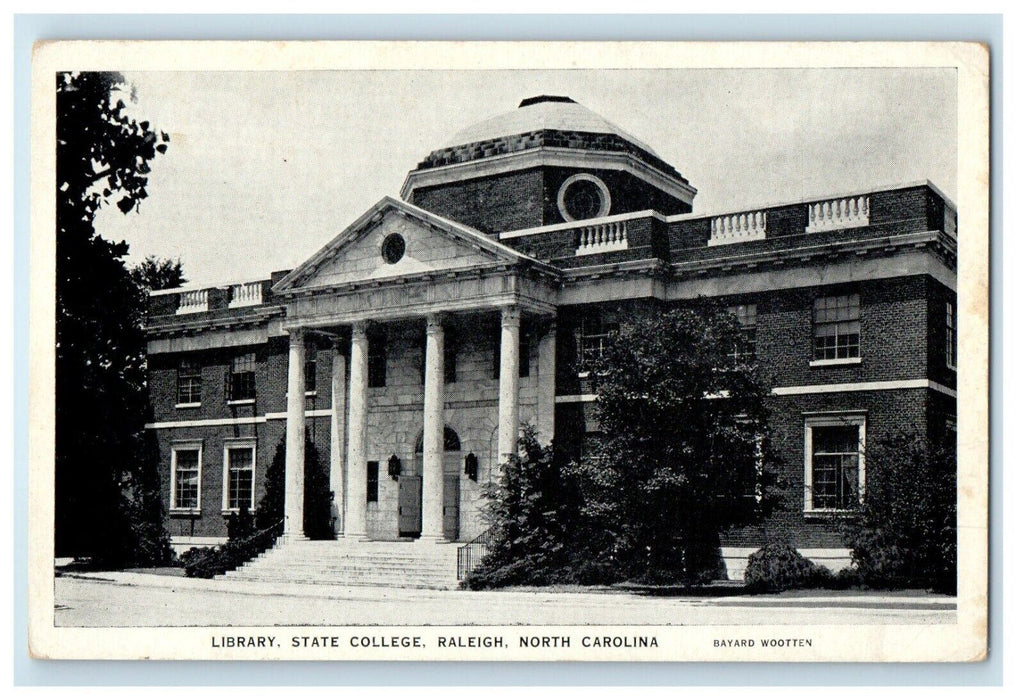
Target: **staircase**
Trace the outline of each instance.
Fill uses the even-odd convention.
[[[281,540],[274,547],[240,568],[222,575],[219,579],[281,583],[310,583],[341,586],[366,586],[433,589],[457,589],[457,562],[459,543],[430,544],[410,541],[362,542],[342,539],[337,541]]]

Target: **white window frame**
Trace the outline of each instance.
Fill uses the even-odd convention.
[[[945,307],[944,330],[943,338],[944,344],[945,363],[948,369],[956,371],[958,362],[957,351],[957,315],[956,303],[947,301]]]
[[[255,507],[256,446],[256,438],[250,438],[225,440],[223,451],[222,496],[222,514],[238,513],[240,508],[230,506],[230,450],[250,449],[252,458],[251,479],[250,484],[252,505],[249,512],[253,514]]]
[[[169,513],[174,514],[200,514],[202,505],[202,482],[203,460],[203,442],[199,441],[183,441],[172,444],[171,455]],[[176,481],[178,452],[183,451],[198,451],[197,495],[195,508],[181,507],[176,503],[177,497]]]
[[[859,499],[863,499],[866,486],[866,466],[865,453],[867,417],[866,412],[843,412],[834,414],[805,416],[804,435],[804,515],[820,515],[834,513],[849,513],[850,509],[838,508],[813,508],[813,430],[819,427],[842,427],[857,426],[859,431],[858,487]]]

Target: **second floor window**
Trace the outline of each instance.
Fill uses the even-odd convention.
[[[756,355],[757,304],[749,304],[729,307],[728,311],[736,318],[740,327],[741,339],[729,354],[733,361],[734,365],[746,364],[755,361]]]
[[[830,360],[854,358],[860,357],[860,334],[861,328],[860,303],[858,293],[840,296],[822,297],[815,299],[813,316],[814,328],[814,360]]]
[[[193,360],[183,360],[178,367],[177,404],[197,404],[201,402],[201,387],[202,381],[200,364]]]
[[[945,351],[946,365],[951,369],[956,369],[957,365],[956,310],[953,303],[947,301],[945,315]]]
[[[578,341],[578,356],[580,363],[584,365],[589,362],[600,359],[609,345],[612,335],[618,331],[618,324],[609,320],[598,311],[590,311],[581,316],[577,337]]]
[[[229,400],[235,401],[255,399],[255,376],[256,364],[255,353],[246,353],[233,358],[229,378]]]
[[[385,387],[387,382],[387,342],[385,337],[376,335],[372,335],[369,339],[368,364],[368,387]]]
[[[316,392],[317,361],[317,348],[314,346],[307,346],[305,351],[304,380],[306,392]]]

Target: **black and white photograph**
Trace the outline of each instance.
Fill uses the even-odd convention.
[[[34,56],[30,496],[30,641],[33,655],[46,658],[757,661],[968,661],[985,659],[987,630],[988,56],[983,46],[963,44],[246,44],[53,43]]]

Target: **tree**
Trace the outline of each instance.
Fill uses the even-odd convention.
[[[304,490],[303,513],[303,530],[306,536],[312,539],[332,539],[334,534],[331,518],[331,495],[327,471],[307,429],[305,438]],[[257,530],[263,530],[281,523],[284,517],[286,450],[286,436],[282,436],[265,476],[264,493],[255,511],[255,526]]]
[[[181,286],[187,282],[180,259],[159,259],[155,256],[149,256],[131,269],[131,277],[135,284],[141,288],[152,291],[177,288]]]
[[[924,587],[955,594],[957,587],[957,494],[955,449],[910,433],[885,436],[866,456],[867,484],[863,499],[854,516],[842,524],[847,545],[851,547],[853,560],[866,583],[883,588]]]
[[[540,585],[558,583],[598,583],[608,572],[600,571],[590,559],[585,544],[588,535],[580,529],[581,502],[576,482],[563,453],[549,445],[542,448],[532,427],[525,426],[519,441],[518,454],[502,466],[499,479],[494,484],[483,487],[487,501],[483,516],[488,526],[488,551],[481,563],[467,578],[464,586],[474,589],[516,585]]]
[[[736,363],[734,349],[743,345],[738,324],[731,315],[702,302],[700,308],[640,312],[626,319],[601,356],[585,365],[595,381],[597,417],[602,433],[597,449],[579,463],[580,486],[595,560],[612,561],[622,576],[633,580],[687,582],[705,581],[719,573],[721,532],[729,527],[757,522],[779,498],[769,446],[766,402],[768,391],[755,366]]]
[[[164,556],[169,551],[163,529],[152,448],[143,432],[146,414],[143,318],[145,296],[124,265],[128,244],[107,242],[93,229],[97,210],[113,200],[124,214],[137,208],[146,195],[150,159],[166,150],[168,138],[128,115],[124,99],[133,99],[122,76],[115,73],[61,73],[57,75],[56,226],[55,546],[57,554],[87,556],[106,564],[138,563],[151,555]]]

